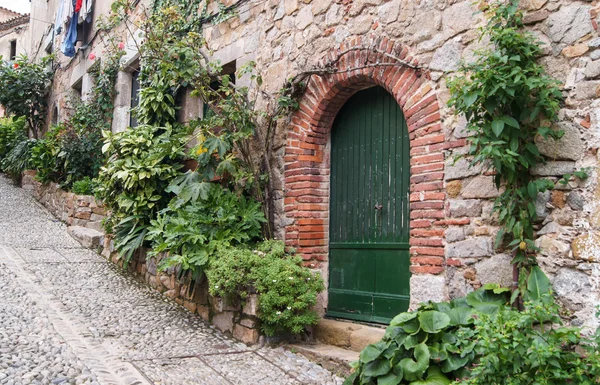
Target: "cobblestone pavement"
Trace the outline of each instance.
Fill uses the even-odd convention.
[[[49,384],[137,385],[232,384],[278,384],[341,384],[342,380],[302,357],[279,348],[252,348],[227,337],[182,307],[130,277],[95,253],[82,247],[67,234],[65,225],[58,221],[21,189],[13,186],[6,177],[0,175],[0,385]]]

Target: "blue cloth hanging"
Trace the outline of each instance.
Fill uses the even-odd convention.
[[[76,52],[75,45],[77,41],[78,12],[75,12],[72,16],[70,21],[68,30],[62,44],[61,49],[62,53],[66,56],[71,57],[75,56]]]

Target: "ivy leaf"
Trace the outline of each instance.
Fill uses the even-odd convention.
[[[494,120],[492,123],[492,130],[497,137],[500,137],[504,129],[505,124],[503,120]]]
[[[410,385],[447,385],[451,384],[451,382],[446,375],[443,374],[437,366],[431,366],[428,371],[426,380],[416,381],[411,383]]]
[[[510,116],[506,115],[505,114],[502,118],[503,121],[508,125],[515,128],[520,128],[520,125],[517,120]]]
[[[463,101],[465,105],[467,108],[473,105],[477,99],[478,97],[479,96],[475,93],[468,93],[470,94],[466,94],[463,98]]]

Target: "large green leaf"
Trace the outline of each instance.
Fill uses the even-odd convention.
[[[390,361],[385,359],[378,359],[371,362],[366,365],[364,370],[363,375],[371,377],[377,377],[386,375],[390,371],[392,367]]]
[[[458,308],[454,308],[450,310],[450,311],[446,313],[450,319],[450,325],[454,326],[461,325],[467,325],[473,322],[472,314],[473,316],[473,310],[469,308],[459,307]]]
[[[506,293],[501,293],[497,294],[490,290],[479,289],[475,291],[468,294],[466,298],[467,303],[471,306],[479,310],[479,308],[490,305],[501,306],[508,302],[508,297]]]
[[[424,344],[420,344],[415,348],[414,352],[414,356],[416,361],[410,358],[406,358],[400,361],[400,365],[402,368],[404,374],[404,378],[409,381],[413,381],[421,379],[422,376],[429,367],[430,355],[428,347]]]
[[[460,357],[460,355],[452,354],[450,355],[449,355],[447,359],[443,362],[441,367],[443,372],[448,373],[456,370],[464,366],[469,361],[469,357]]]
[[[432,366],[427,373],[427,379],[423,380],[411,382],[410,385],[447,385],[451,384],[451,380],[447,376],[442,373],[438,367]]]
[[[534,266],[531,270],[528,280],[527,290],[529,295],[531,299],[538,300],[545,294],[550,293],[551,285],[550,281],[543,271],[538,266]]]
[[[503,120],[494,120],[492,123],[492,130],[497,137],[499,137],[502,133],[504,129],[505,123]]]
[[[414,312],[405,312],[399,314],[392,319],[390,323],[390,326],[401,326],[408,321],[409,321],[416,318],[418,313]]]
[[[377,379],[377,385],[397,385],[401,383],[402,377],[401,375],[399,376],[392,372],[391,372],[386,375]]]
[[[381,355],[382,351],[379,346],[373,345],[369,345],[363,349],[360,354],[360,361],[366,364],[367,363],[374,361],[376,359]]]
[[[437,333],[442,330],[450,324],[450,318],[448,315],[438,311],[433,310],[431,311],[425,311],[420,313],[418,317],[422,330],[423,330],[429,333]]]

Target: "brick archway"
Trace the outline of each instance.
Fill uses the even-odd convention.
[[[410,238],[411,272],[415,274],[439,274],[445,270],[444,247],[445,214],[444,210],[445,194],[443,186],[444,170],[444,150],[447,146],[442,129],[438,98],[430,83],[418,70],[402,64],[418,65],[417,61],[410,56],[407,48],[386,38],[374,42],[366,38],[354,38],[328,54],[319,64],[336,68],[335,73],[324,76],[312,76],[298,111],[294,114],[287,136],[284,179],[285,185],[284,200],[286,216],[289,224],[286,228],[286,244],[295,248],[309,266],[318,267],[328,261],[329,187],[330,162],[329,157],[330,131],[338,111],[353,94],[362,89],[375,85],[385,88],[396,100],[404,112],[409,129],[411,164],[410,202]]]

